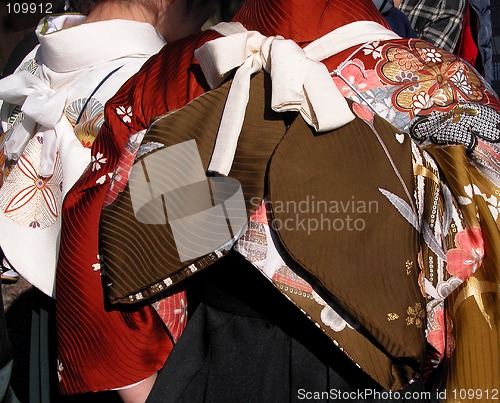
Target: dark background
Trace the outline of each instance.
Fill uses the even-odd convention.
[[[491,7],[493,39],[493,64],[492,68],[493,72],[492,83],[494,89],[500,96],[500,0],[491,0],[490,7]]]
[[[23,1],[0,0],[0,73],[3,69],[9,56],[17,43],[29,34],[33,32],[39,21],[44,16],[40,13],[20,13],[16,14],[12,13],[9,14],[7,4],[11,4],[10,10],[14,11],[13,3],[22,3]],[[42,10],[50,9],[55,10],[63,4],[63,0],[25,0],[24,3],[34,3],[37,5],[36,9],[39,10],[39,4],[42,4]]]

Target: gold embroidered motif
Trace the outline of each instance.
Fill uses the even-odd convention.
[[[73,127],[74,133],[77,138],[81,143],[83,147],[87,148],[91,147],[98,133],[100,128],[104,122],[104,107],[99,101],[93,98],[84,98],[73,101],[66,109],[65,114]]]
[[[387,316],[388,321],[393,321],[399,319],[399,315],[395,313],[388,313]]]
[[[412,308],[412,306],[408,307],[406,312],[408,316],[407,315],[406,322],[407,326],[415,325],[419,328],[422,328],[423,324],[422,320],[425,316],[425,312],[422,308],[421,303],[414,303],[416,304]]]
[[[447,119],[452,119],[452,122],[456,124],[460,121],[462,113],[463,114],[472,116],[476,116],[480,114],[480,111],[472,108],[466,108],[460,105],[453,109],[443,117],[441,122],[444,123]]]
[[[409,275],[410,275],[413,269],[413,263],[414,265],[413,261],[407,260],[405,264],[406,270],[406,274]]]

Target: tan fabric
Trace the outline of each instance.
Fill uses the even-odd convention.
[[[483,234],[485,258],[482,263],[482,267],[447,298],[447,311],[453,322],[453,331],[456,341],[455,350],[446,362],[446,389],[448,390],[446,402],[459,402],[491,401],[500,383],[500,226],[493,216],[488,201],[493,201],[492,196],[500,199],[500,189],[493,186],[491,182],[483,177],[467,158],[464,147],[458,146],[427,149],[443,169],[453,193],[472,202],[461,206],[465,221],[471,226],[480,226]],[[469,189],[475,193],[472,199]]]

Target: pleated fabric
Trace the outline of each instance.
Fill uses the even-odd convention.
[[[133,99],[126,104],[133,103],[133,122],[125,127],[126,131],[110,131],[119,116],[114,107],[106,112],[106,121],[98,137],[98,151],[107,157],[107,164],[98,171],[87,170],[66,197],[62,210],[63,220],[56,284],[58,290],[57,303],[58,366],[61,393],[72,394],[104,390],[130,385],[148,377],[162,367],[172,347],[172,341],[159,316],[152,306],[110,307],[104,294],[100,269],[98,238],[99,218],[108,186],[98,186],[103,175],[109,180],[107,173],[111,171],[130,135],[148,126],[151,119],[168,109],[177,109],[204,91],[204,80],[199,71],[191,67],[194,48],[199,44],[191,38],[168,48],[166,55],[154,69],[148,61],[148,74],[132,77],[124,86],[123,94],[128,97],[130,88],[141,88],[137,93],[132,92]],[[179,66],[170,74],[166,74],[163,63]],[[218,37],[216,33],[209,32],[198,39],[202,41]],[[147,93],[142,92],[145,86],[149,89]]]
[[[266,36],[280,35],[287,39],[292,39],[300,45],[305,45],[333,30],[356,21],[373,21],[389,28],[383,17],[378,11],[375,5],[371,1],[341,0],[313,0],[300,2],[296,1],[276,0],[269,2],[258,0],[249,0],[245,5],[235,16],[233,20],[240,22],[248,29],[256,30]]]
[[[210,264],[219,257],[214,254],[182,262],[176,248],[176,243],[169,225],[155,225],[139,222],[132,211],[131,190],[127,185],[116,201],[104,207],[101,217],[100,239],[102,251],[106,261],[105,277],[108,284],[107,293],[111,303],[131,303],[152,297],[170,285],[175,284]],[[247,211],[238,212],[244,217],[248,216],[256,209],[259,203],[251,203],[250,200],[261,200],[264,194],[266,168],[270,157],[287,130],[287,125],[282,116],[266,107],[265,96],[270,91],[270,80],[268,75],[260,74],[253,78],[252,95],[248,109],[231,175],[238,180],[247,201]],[[158,119],[150,127],[143,141],[147,143],[158,144],[168,147],[195,139],[204,169],[208,166],[230,82],[215,90],[202,96],[180,110]],[[178,172],[162,170],[163,160],[159,158],[159,165],[156,169],[158,183],[167,182],[172,175],[179,177],[189,173],[190,166],[177,166]],[[149,161],[147,170],[154,169]],[[154,155],[148,152],[145,157]]]
[[[146,378],[158,370],[164,363],[172,347],[172,343],[159,316],[151,306],[145,306],[130,312],[123,310],[106,310],[100,271],[91,269],[98,261],[98,247],[95,235],[98,230],[98,212],[87,209],[78,209],[78,203],[87,203],[102,202],[104,196],[97,193],[98,187],[82,193],[74,193],[66,198],[63,213],[64,229],[61,237],[62,245],[58,266],[57,281],[58,296],[56,313],[58,334],[58,371],[60,378],[60,391],[65,394],[82,393],[109,389],[130,385]],[[68,251],[66,245],[74,246]],[[69,273],[66,268],[74,269]]]

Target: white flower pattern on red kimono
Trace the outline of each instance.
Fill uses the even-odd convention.
[[[120,115],[124,123],[131,123],[131,117],[133,116],[132,111],[132,107],[130,106],[126,107],[124,106],[120,106],[116,108],[116,111],[119,116]]]
[[[98,152],[97,153],[95,156],[93,154],[91,158],[92,167],[92,171],[96,171],[101,169],[102,165],[104,165],[105,164],[107,160],[102,153]]]
[[[363,53],[366,55],[371,55],[374,59],[378,59],[381,58],[383,45],[380,45],[380,41],[376,41],[365,45],[363,48]]]
[[[92,264],[93,271],[99,271],[101,270],[101,266],[100,259],[99,255],[97,255],[97,263]]]

